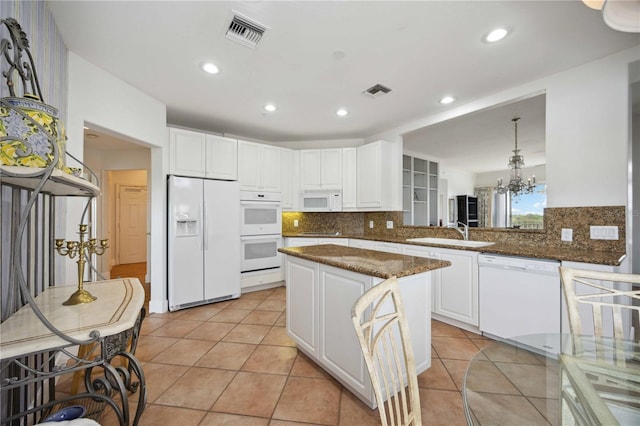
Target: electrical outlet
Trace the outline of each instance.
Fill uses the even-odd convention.
[[[386,228],[389,229],[393,229],[393,221],[387,221],[386,224]]]
[[[294,227],[298,227],[299,225],[299,221],[295,219],[294,218],[293,225]]]
[[[571,228],[562,228],[561,233],[561,241],[570,242],[572,241],[572,237],[573,231]]]
[[[619,240],[618,231],[618,226],[590,226],[590,239],[609,240]]]
[[[369,228],[373,228],[374,226],[374,221],[370,220],[372,221],[369,221]]]

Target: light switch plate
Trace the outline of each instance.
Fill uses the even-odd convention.
[[[393,229],[393,221],[387,221],[386,224],[387,229]]]
[[[619,240],[618,231],[618,226],[590,226],[590,239],[609,240]]]
[[[571,228],[562,228],[561,233],[561,241],[570,242],[572,241],[572,237],[573,231]]]
[[[369,228],[373,228],[374,227],[374,223],[373,221],[369,221]]]
[[[295,219],[294,218],[293,225],[294,227],[298,227],[299,225],[299,221]]]

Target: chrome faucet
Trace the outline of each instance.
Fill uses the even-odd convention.
[[[459,232],[463,237],[464,240],[468,240],[469,234],[469,230],[468,225],[462,222],[458,222],[455,224],[451,224],[447,225],[447,228],[452,228]],[[460,225],[461,225],[463,229],[461,230],[459,226]]]

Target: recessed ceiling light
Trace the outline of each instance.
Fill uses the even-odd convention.
[[[498,28],[493,30],[486,36],[484,40],[487,42],[492,43],[502,40],[508,33],[508,30],[505,28]]]
[[[219,69],[215,64],[211,63],[205,63],[201,66],[204,71],[210,74],[217,74],[219,71]]]
[[[277,107],[275,105],[271,104],[266,104],[264,107],[265,110],[269,112],[273,112],[276,111]]]
[[[444,96],[440,101],[441,104],[447,104],[451,103],[456,99],[451,96]]]
[[[339,117],[343,117],[347,115],[348,115],[348,111],[345,109],[341,108],[336,111],[336,115],[341,116]]]

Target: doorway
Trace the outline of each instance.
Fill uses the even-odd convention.
[[[100,128],[87,124],[84,136],[84,163],[98,176],[101,195],[97,200],[95,217],[92,221],[96,226],[96,237],[109,239],[109,248],[105,254],[96,259],[99,275],[96,279],[114,279],[118,277],[137,277],[145,290],[145,299],[147,303],[150,297],[149,272],[151,266],[148,262],[149,243],[149,180],[151,165],[151,150],[147,147],[139,144],[134,141]]]

